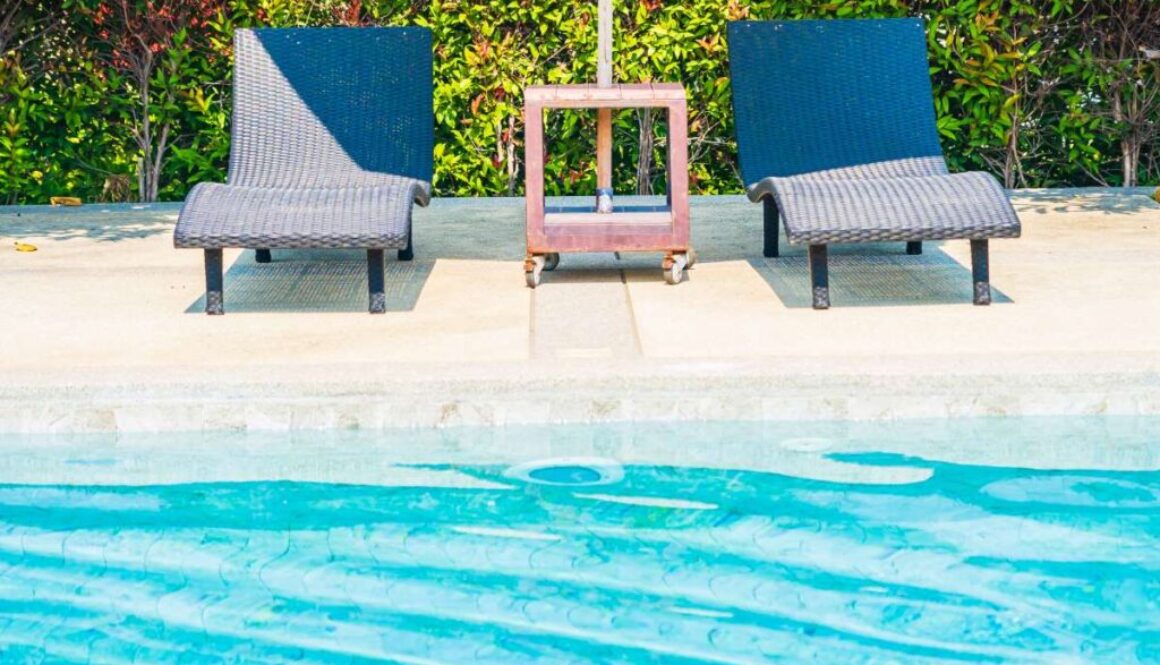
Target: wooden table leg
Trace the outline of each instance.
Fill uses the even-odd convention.
[[[687,134],[688,130],[687,105],[683,99],[672,103],[668,106],[669,124],[667,177],[668,202],[672,211],[674,239],[680,248],[687,249],[689,245],[688,170]]]
[[[525,193],[527,240],[529,248],[545,246],[546,242],[544,219],[545,205],[544,182],[544,164],[545,156],[543,126],[544,109],[537,104],[526,104],[525,109],[525,155],[526,189]]]

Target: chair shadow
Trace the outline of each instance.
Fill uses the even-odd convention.
[[[368,305],[366,254],[364,250],[272,250],[273,262],[265,264],[256,263],[253,250],[244,251],[225,273],[224,300],[226,313],[253,313],[366,312]],[[434,266],[434,260],[397,261],[393,252],[387,252],[385,286],[388,312],[401,312],[413,310]],[[204,294],[187,308],[186,314],[200,314],[204,312],[205,301]]]
[[[831,299],[834,307],[867,307],[969,304],[973,302],[972,272],[942,251],[935,243],[927,242],[921,255],[906,255],[904,243],[884,243],[833,247],[828,260]],[[812,294],[808,261],[803,249],[796,247],[788,248],[783,243],[781,258],[750,258],[749,263],[788,308],[812,308]],[[992,302],[998,304],[1013,303],[1012,299],[992,285]]]

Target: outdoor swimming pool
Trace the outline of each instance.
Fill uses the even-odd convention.
[[[893,425],[729,423],[680,426],[614,425],[374,434],[159,435],[114,439],[0,439],[0,663],[747,663],[1160,662],[1160,422],[1154,419],[1047,419],[917,423]]]

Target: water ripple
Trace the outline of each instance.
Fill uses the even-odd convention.
[[[475,480],[470,487],[371,487],[279,482],[116,488],[0,485],[0,663],[640,663],[1160,663],[1160,474],[1106,471],[1061,473],[907,461],[930,480],[895,486],[852,485],[754,472],[634,465],[600,491],[514,480],[501,466],[429,465],[434,474],[455,473]]]

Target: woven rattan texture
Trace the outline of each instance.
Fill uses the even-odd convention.
[[[417,199],[426,201],[426,183],[394,176],[375,186],[303,189],[263,187],[242,187],[211,183],[198,184],[188,195],[175,232],[175,246],[188,248],[232,247],[321,248],[369,248],[400,249],[406,246],[411,220],[412,202]]]
[[[305,28],[289,29],[240,30],[235,34],[236,72],[229,184],[260,186],[344,187],[376,183],[381,174],[395,174],[426,181],[431,180],[433,152],[432,61],[430,32],[422,28]]]
[[[940,156],[934,157],[914,158],[864,164],[815,172],[792,177],[831,181],[856,180],[875,178],[902,178],[946,175],[948,171],[944,159]],[[757,202],[766,197],[774,195],[774,184],[785,178],[769,177],[754,183],[746,190],[751,201]]]
[[[747,186],[771,176],[788,176],[867,164],[927,158],[943,158],[937,134],[925,44],[925,31],[920,19],[885,19],[877,20],[815,20],[729,23],[728,31],[733,100],[742,174]]]
[[[813,179],[805,176],[771,179],[762,185],[772,191],[781,213],[788,242],[796,244],[822,244],[826,243],[1016,237],[1021,233],[1019,220],[997,180],[989,174],[973,172],[959,174],[898,178],[874,178],[858,180]]]
[[[179,218],[174,240],[177,247],[403,248],[410,230],[412,202],[428,203],[433,149],[431,34],[423,28],[299,28],[236,31],[233,127],[228,185],[204,183],[191,190]]]
[[[949,174],[938,141],[922,20],[914,19],[735,22],[729,25],[730,62],[741,166],[751,201],[772,196],[778,205],[788,241],[795,244],[1013,237],[1020,235],[1020,222],[998,182],[986,173]]]

